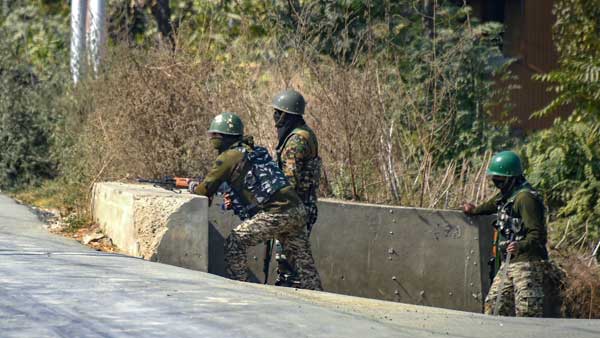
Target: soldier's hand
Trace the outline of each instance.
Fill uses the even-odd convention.
[[[231,210],[233,206],[233,203],[231,197],[229,193],[225,193],[223,196],[223,205],[226,210]]]
[[[517,255],[519,250],[519,246],[518,242],[514,241],[512,243],[511,241],[507,248],[507,252],[514,256],[516,256]]]
[[[472,214],[476,206],[471,203],[466,202],[464,203],[463,204],[462,209],[465,214]]]
[[[195,191],[197,187],[199,184],[199,182],[195,180],[193,180],[189,182],[188,187],[188,191],[191,193],[195,193]]]

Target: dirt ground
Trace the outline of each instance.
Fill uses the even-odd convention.
[[[90,224],[79,227],[73,227],[72,223],[69,218],[76,217],[73,215],[61,216],[59,210],[53,209],[40,208],[23,203],[22,201],[16,200],[17,203],[24,205],[34,212],[43,223],[45,228],[51,233],[74,239],[91,248],[98,251],[114,253],[120,253],[119,249],[112,243],[111,239],[103,234],[98,224]]]

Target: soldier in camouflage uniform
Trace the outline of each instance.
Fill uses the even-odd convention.
[[[202,183],[190,184],[190,190],[197,194],[206,196],[210,199],[219,189],[224,187],[234,212],[244,221],[233,230],[226,240],[225,249],[225,258],[228,272],[231,278],[243,281],[248,281],[247,262],[247,248],[266,241],[277,235],[285,247],[285,254],[292,259],[294,269],[298,272],[298,287],[307,289],[322,290],[320,279],[315,267],[305,226],[306,213],[300,200],[281,171],[273,161],[265,148],[255,146],[251,140],[243,137],[243,124],[237,115],[230,113],[223,113],[214,118],[208,131],[211,144],[219,153],[210,171]]]
[[[495,186],[500,189],[499,193],[491,199],[477,207],[469,203],[463,204],[463,210],[466,214],[475,215],[498,214],[495,224],[499,227],[499,231],[504,240],[499,246],[499,251],[504,262],[508,252],[511,256],[510,263],[501,265],[500,270],[495,276],[485,301],[484,310],[485,314],[494,314],[498,293],[501,293],[497,314],[508,316],[543,317],[544,301],[543,280],[548,258],[546,246],[547,236],[544,213],[545,209],[542,198],[531,186],[524,177],[520,159],[513,151],[503,151],[494,156],[486,172],[491,178]]]
[[[301,94],[293,90],[286,90],[276,95],[272,103],[274,110],[273,116],[278,135],[279,142],[276,150],[277,154],[277,163],[302,201],[307,212],[306,226],[309,236],[318,215],[317,204],[317,194],[320,180],[321,162],[318,152],[318,143],[315,133],[308,127],[303,118],[306,102]],[[278,279],[276,284],[290,286],[294,284],[294,273],[285,257],[280,254],[282,244],[276,240],[276,259],[278,263]]]

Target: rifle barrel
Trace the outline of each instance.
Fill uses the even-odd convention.
[[[500,304],[502,297],[502,293],[506,280],[508,274],[508,270],[512,254],[508,251],[505,262],[501,264],[504,265],[504,269],[502,269],[502,274],[500,277],[500,284],[494,307],[493,315],[496,316],[499,314]],[[513,241],[514,239],[514,233],[511,233],[509,240],[509,243]]]

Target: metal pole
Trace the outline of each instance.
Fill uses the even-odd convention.
[[[73,77],[73,81],[76,85],[80,81],[83,71],[84,66],[85,42],[85,21],[87,0],[71,0],[71,57],[70,61],[71,71]]]
[[[104,49],[105,37],[106,1],[104,0],[89,0],[89,18],[90,20],[89,25],[88,40],[90,56],[90,59],[94,73],[98,74]]]

